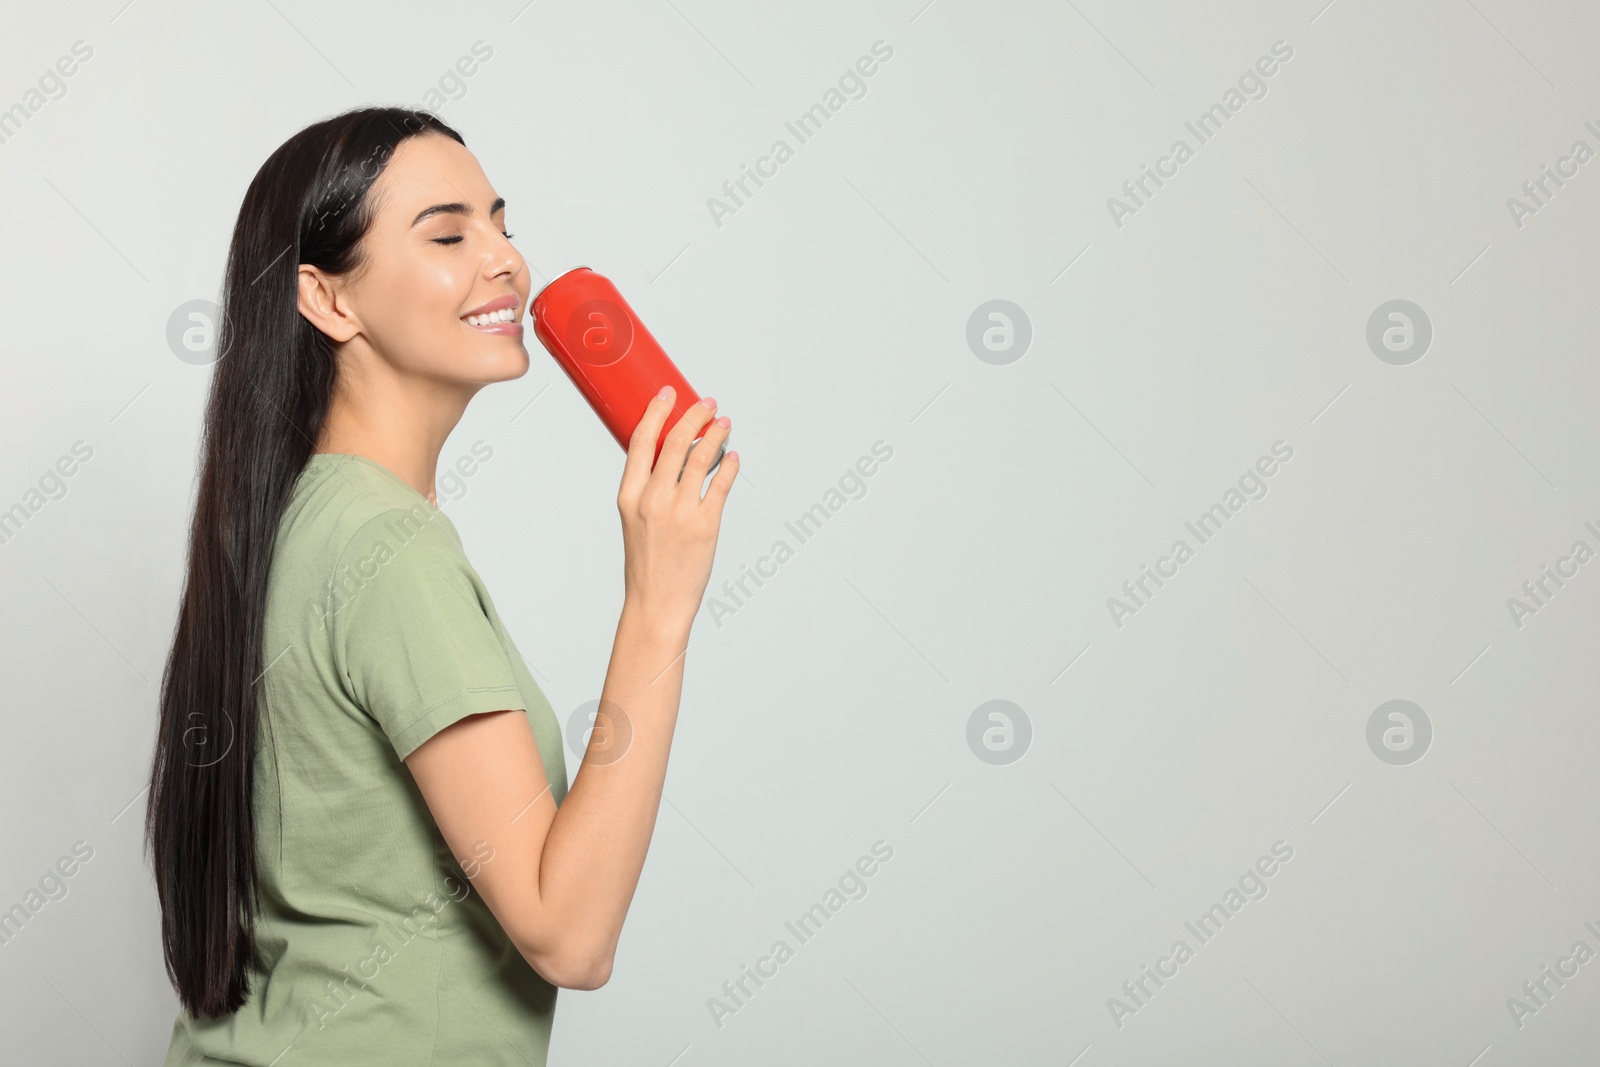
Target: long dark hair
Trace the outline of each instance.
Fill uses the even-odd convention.
[[[261,965],[253,933],[257,896],[253,795],[258,722],[256,684],[266,667],[263,644],[265,603],[276,535],[291,490],[315,448],[328,411],[336,375],[334,343],[298,311],[298,265],[306,263],[338,276],[364,267],[363,239],[375,214],[368,191],[402,140],[431,131],[465,141],[430,112],[372,106],[353,109],[300,130],[272,153],[253,178],[240,206],[227,257],[217,337],[218,352],[204,423],[198,496],[190,530],[186,582],[163,680],[144,831],[162,912],[162,939],[167,972],[186,1012],[208,1019],[239,1010],[250,995],[250,972]]]

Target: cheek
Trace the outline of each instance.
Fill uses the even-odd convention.
[[[377,345],[396,365],[415,370],[440,370],[448,367],[463,342],[471,339],[457,315],[470,290],[471,282],[458,280],[448,269],[434,268],[395,279],[381,289],[385,296],[369,329]]]
[[[526,331],[520,344],[514,339],[481,335],[460,321],[459,312],[484,288],[474,271],[445,262],[424,263],[414,258],[406,269],[375,279],[372,293],[381,294],[376,307],[366,315],[368,336],[389,364],[403,371],[424,377],[485,383],[513,379],[527,372],[530,363],[525,344],[533,335],[526,313],[529,286],[526,272],[516,288],[523,301],[521,317]]]

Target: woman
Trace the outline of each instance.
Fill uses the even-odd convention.
[[[272,153],[247,189],[231,242],[184,596],[163,683],[146,830],[161,907],[165,963],[181,1001],[166,1064],[544,1064],[558,987],[593,989],[604,985],[653,831],[682,682],[683,652],[707,581],[738,454],[728,451],[702,499],[708,467],[730,429],[708,397],[667,428],[670,394],[653,400],[630,442],[617,499],[625,544],[624,603],[588,753],[568,794],[560,728],[434,495],[440,449],[479,388],[524,375],[530,362],[520,330],[488,327],[485,305],[521,320],[532,290],[527,265],[504,230],[504,205],[458,134],[428,112],[366,107],[305,128]]]

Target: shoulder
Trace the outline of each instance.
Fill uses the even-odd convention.
[[[338,565],[415,548],[415,554],[440,560],[465,559],[460,537],[446,514],[391,474],[355,456],[315,455],[300,476],[285,518],[284,535]]]
[[[405,559],[404,571],[426,568],[465,574],[472,572],[455,528],[443,511],[423,500],[414,503],[396,504],[380,507],[370,513],[362,512],[351,517],[351,527],[335,560],[337,568],[361,569]]]

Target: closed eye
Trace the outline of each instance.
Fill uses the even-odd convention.
[[[439,243],[449,245],[458,243],[464,239],[462,236],[454,236],[450,237],[433,239],[435,243]],[[513,239],[515,235],[508,232],[502,231],[502,235],[508,239]]]

